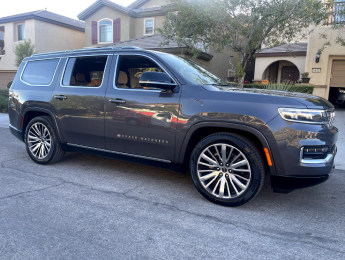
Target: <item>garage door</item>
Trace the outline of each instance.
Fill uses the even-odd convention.
[[[345,87],[345,60],[334,60],[332,64],[332,69],[331,82],[330,86],[333,87]]]

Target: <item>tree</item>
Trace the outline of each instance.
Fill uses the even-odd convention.
[[[16,44],[14,44],[15,62],[15,66],[18,67],[19,67],[23,60],[27,57],[29,57],[35,53],[35,45],[33,44],[32,43],[30,39],[29,40],[25,40]]]
[[[218,53],[226,49],[239,53],[240,59],[237,69],[238,78],[238,86],[243,88],[243,83],[247,67],[250,60],[254,57],[256,52],[260,51],[263,45],[271,47],[283,44],[289,42],[297,41],[307,37],[310,24],[318,25],[332,14],[334,1],[332,0],[325,4],[318,0],[172,0],[173,6],[166,7],[167,16],[162,28],[158,30],[165,39],[161,45],[167,45],[170,40],[176,41],[180,47],[186,47],[195,58],[201,50],[200,45],[205,50],[212,48]]]

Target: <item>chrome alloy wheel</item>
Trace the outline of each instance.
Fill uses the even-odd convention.
[[[201,183],[206,190],[213,195],[219,198],[223,198],[225,199],[238,197],[247,189],[251,179],[251,170],[249,162],[243,153],[235,147],[227,144],[219,143],[210,146],[203,150],[199,157],[197,164],[197,169],[198,177]]]
[[[28,132],[28,146],[31,153],[34,157],[38,159],[42,159],[46,158],[49,153],[51,149],[51,135],[48,129],[44,124],[40,123],[34,123],[30,128]]]

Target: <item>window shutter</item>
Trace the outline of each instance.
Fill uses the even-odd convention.
[[[119,19],[115,19],[113,23],[113,43],[117,43],[120,42],[121,34],[121,18],[117,18]]]
[[[92,21],[92,43],[93,45],[98,44],[97,25],[97,21]]]

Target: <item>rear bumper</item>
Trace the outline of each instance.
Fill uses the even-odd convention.
[[[12,134],[16,137],[21,141],[23,141],[22,131],[19,130],[14,127],[15,126],[9,125],[9,128]]]

